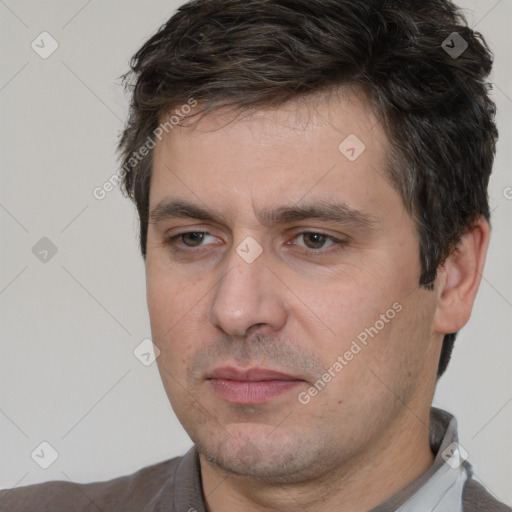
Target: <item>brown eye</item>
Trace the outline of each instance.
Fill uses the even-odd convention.
[[[190,233],[185,233],[179,236],[184,244],[185,245],[191,247],[195,247],[200,246],[204,238],[207,233],[203,232],[188,232]]]
[[[185,252],[192,253],[199,252],[191,249],[203,249],[207,250],[207,246],[212,245],[218,245],[219,239],[208,232],[192,231],[194,232],[185,232],[168,237],[164,241],[165,245],[175,252]],[[208,240],[209,237],[212,240]]]
[[[304,236],[304,241],[307,246],[311,249],[321,249],[327,239],[327,236],[319,233],[305,233]]]
[[[320,233],[314,233],[306,233],[302,234],[305,244],[308,248],[313,249],[321,249],[329,238],[328,236]]]

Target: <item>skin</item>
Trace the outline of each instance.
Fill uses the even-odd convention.
[[[443,334],[461,328],[468,320],[484,262],[489,234],[488,224],[480,218],[440,270],[432,292],[419,287],[420,265],[417,232],[397,192],[385,178],[384,162],[388,140],[379,122],[358,96],[346,93],[328,97],[319,96],[239,117],[222,109],[170,131],[155,147],[150,197],[150,213],[165,200],[183,199],[216,213],[215,222],[191,218],[150,218],[146,260],[147,296],[153,340],[162,352],[157,360],[165,390],[176,414],[200,452],[204,496],[209,511],[310,510],[368,511],[420,476],[434,462],[428,441],[428,424]],[[302,381],[294,388],[260,405],[233,405],[217,395],[207,377],[214,367],[266,368],[290,374]],[[371,226],[328,220],[309,219],[275,224],[263,224],[258,213],[275,207],[310,204],[328,200],[340,202],[372,218]],[[378,320],[397,302],[402,308],[306,405],[298,400],[348,349],[359,334]],[[355,134],[367,147],[355,161],[349,161],[337,147],[349,134]],[[261,246],[262,254],[251,264],[243,260],[235,249],[249,236]],[[209,232],[201,241],[187,236],[168,241],[169,237],[192,232]],[[327,235],[345,242],[340,245],[330,240],[302,234],[307,231]]]

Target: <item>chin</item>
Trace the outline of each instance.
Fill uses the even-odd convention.
[[[232,476],[249,477],[271,483],[299,483],[318,475],[320,461],[325,460],[321,447],[312,443],[304,443],[300,436],[296,439],[286,439],[273,433],[256,435],[253,428],[249,434],[246,430],[245,434],[239,431],[234,435],[225,435],[223,439],[196,440],[195,444],[200,454],[211,464],[223,472]],[[274,434],[275,438],[271,439]]]

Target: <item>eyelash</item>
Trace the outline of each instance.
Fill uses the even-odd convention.
[[[323,255],[328,252],[335,252],[343,249],[347,242],[321,232],[313,231],[303,231],[294,235],[293,239],[295,239],[302,235],[312,234],[324,236],[326,237],[326,241],[329,240],[333,242],[333,244],[324,249],[315,250],[300,246],[303,249],[310,254],[317,256]],[[191,234],[213,235],[206,231],[190,231],[171,236],[165,239],[164,243],[174,251],[185,252],[196,252],[205,246],[201,245],[195,247],[185,246],[186,248],[176,246],[176,241],[182,237]],[[333,246],[335,250],[332,250]]]

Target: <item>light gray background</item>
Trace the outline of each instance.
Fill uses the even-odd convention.
[[[114,146],[127,114],[127,101],[116,79],[127,70],[128,59],[176,8],[180,1],[26,1],[0,0],[0,29],[2,64],[0,68],[1,154],[0,222],[2,237],[0,276],[0,437],[0,488],[58,479],[87,482],[112,478],[183,453],[191,444],[169,406],[155,364],[145,367],[133,354],[133,349],[150,334],[145,298],[144,266],[138,251],[136,211],[116,188],[100,201],[93,197],[92,189],[103,184],[118,169]],[[512,391],[511,372],[512,286],[511,267],[512,199],[512,173],[511,121],[512,117],[511,42],[512,0],[463,2],[472,25],[485,35],[496,55],[493,83],[501,137],[489,195],[493,212],[493,237],[480,291],[471,321],[458,338],[452,364],[439,384],[434,404],[453,412],[459,420],[461,444],[468,452],[478,478],[506,502],[512,502]],[[60,44],[57,50],[45,61],[30,47],[33,40],[45,30]],[[58,459],[45,471],[30,456],[43,440],[58,450]],[[35,257],[31,248],[45,235],[58,247],[58,253],[45,264]]]

